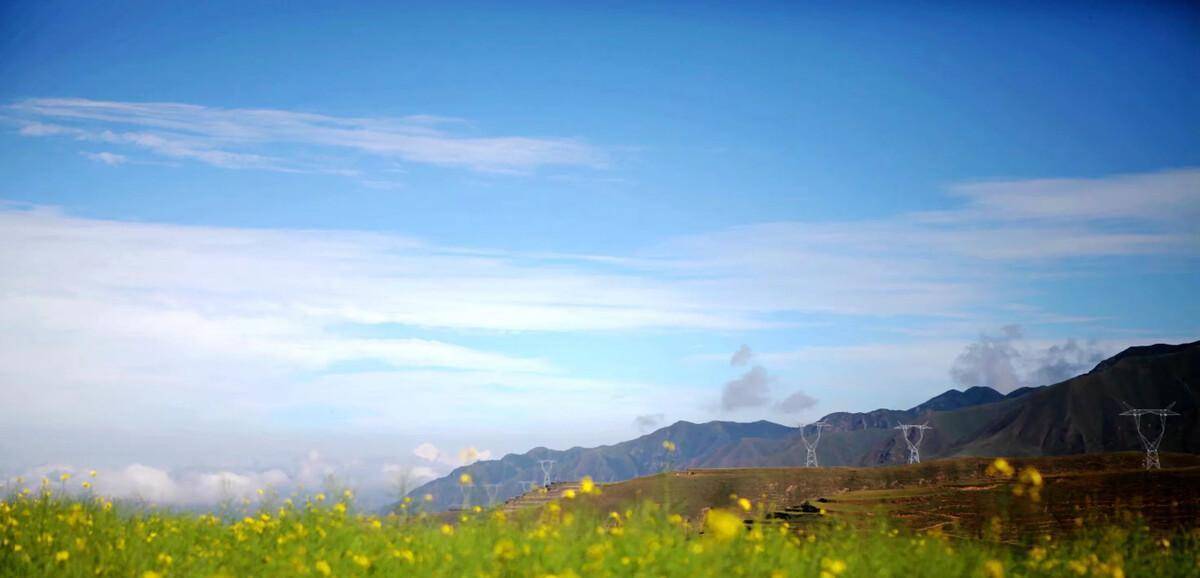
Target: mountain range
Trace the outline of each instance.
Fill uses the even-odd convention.
[[[1197,420],[1200,403],[1200,345],[1199,341],[1180,345],[1161,344],[1131,347],[1100,363],[1089,372],[1053,385],[1020,388],[1005,395],[989,387],[974,387],[961,391],[952,389],[908,410],[880,409],[864,413],[836,412],[820,419],[828,425],[817,448],[821,466],[867,466],[906,463],[908,450],[895,426],[900,423],[930,424],[920,449],[923,460],[946,457],[1047,456],[1141,449],[1132,418],[1118,415],[1127,407],[1160,408],[1172,403],[1181,416],[1169,418],[1161,450],[1200,453],[1200,425]],[[445,509],[463,502],[457,481],[461,473],[469,473],[478,484],[498,484],[497,499],[504,499],[526,491],[526,482],[543,480],[538,460],[554,460],[553,479],[575,480],[587,475],[601,482],[619,481],[660,472],[666,468],[804,466],[806,451],[797,429],[767,421],[745,423],[714,421],[700,424],[681,421],[632,440],[600,447],[553,450],[539,446],[525,453],[470,464],[412,490],[413,495],[433,494],[436,508]],[[1142,428],[1157,433],[1158,417],[1144,416]],[[487,501],[483,490],[475,487],[472,503]],[[669,453],[662,446],[669,439],[679,450]]]

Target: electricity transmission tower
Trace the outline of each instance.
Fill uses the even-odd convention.
[[[824,422],[816,422],[807,424],[801,424],[800,429],[800,435],[807,451],[805,467],[818,467],[818,462],[816,450],[820,440],[822,430],[830,425]],[[815,428],[816,434],[811,441],[806,437],[805,430],[810,427]]]
[[[551,481],[551,473],[556,460],[544,459],[538,461],[538,463],[541,468],[544,475],[543,478],[543,487],[549,488]]]
[[[1127,409],[1119,415],[1133,417],[1135,421],[1135,429],[1144,447],[1146,454],[1144,465],[1146,470],[1161,469],[1159,454],[1159,447],[1165,434],[1166,419],[1171,416],[1181,415],[1171,409],[1175,405],[1174,402],[1162,409],[1145,409],[1133,408],[1123,401],[1122,403]],[[1141,417],[1146,414],[1157,415],[1160,421],[1160,427],[1156,437],[1147,436],[1141,429]]]
[[[489,500],[488,505],[490,506],[494,506],[500,485],[500,484],[491,483],[487,484],[483,484]]]
[[[920,463],[919,447],[923,440],[925,430],[934,429],[926,424],[913,425],[900,423],[894,429],[900,430],[909,450],[909,464]],[[915,430],[917,433],[915,439],[910,436],[910,432]]]

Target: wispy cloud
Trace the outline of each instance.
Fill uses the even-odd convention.
[[[980,219],[1005,220],[1041,220],[1054,221],[1085,220],[1089,221],[1138,219],[1158,221],[1175,220],[1195,221],[1200,218],[1200,203],[1196,200],[1200,187],[1200,170],[1190,169],[1083,179],[993,180],[959,184],[951,188],[951,194],[967,199],[970,205],[960,216],[970,215]]]
[[[655,384],[619,382],[571,374],[553,359],[507,351],[495,337],[510,332],[754,331],[835,316],[876,327],[904,315],[906,331],[955,324],[957,338],[916,336],[908,343],[753,353],[754,364],[789,370],[785,382],[805,383],[805,393],[826,400],[900,406],[912,394],[878,387],[878,374],[940,390],[949,383],[947,368],[977,329],[1049,315],[1022,302],[1028,277],[1111,265],[1110,257],[1171,255],[1174,267],[1193,263],[1200,250],[1193,224],[1173,216],[1194,214],[1200,204],[1198,171],[1181,170],[1092,181],[1049,181],[1038,190],[1086,205],[1097,188],[1128,187],[1158,201],[1155,210],[1108,201],[1108,209],[1027,208],[1021,182],[972,192],[955,211],[907,214],[866,222],[794,222],[759,224],[670,240],[631,255],[522,254],[498,248],[458,248],[394,234],[206,227],[79,218],[51,208],[0,206],[0,397],[0,422],[9,436],[26,428],[99,427],[115,422],[127,427],[246,431],[274,427],[312,430],[317,409],[343,431],[387,431],[458,448],[479,438],[449,443],[426,434],[446,421],[495,429],[495,415],[555,429],[573,441],[591,442],[574,416],[585,414],[610,428],[630,427],[630,417],[673,407],[678,418],[705,416],[704,399],[680,408],[678,392]],[[767,375],[745,382],[732,406],[763,409]],[[1044,363],[1048,373],[1092,355],[1063,345]],[[736,355],[720,354],[714,362],[752,365],[749,348]],[[797,396],[786,408],[804,409],[811,400]],[[16,447],[0,438],[0,455]],[[67,440],[57,433],[36,439]]]
[[[391,118],[358,118],[269,109],[226,109],[178,103],[142,103],[101,101],[73,98],[34,98],[13,103],[5,108],[21,124],[20,134],[39,137],[62,136],[139,148],[167,158],[189,160],[223,168],[308,172],[357,172],[355,156],[494,172],[530,172],[546,166],[602,167],[608,162],[606,153],[580,139],[524,136],[480,136],[462,133],[470,124],[459,120],[425,115]],[[352,156],[330,162],[329,153]]]
[[[85,151],[80,153],[85,157],[98,162],[111,166],[115,166],[127,163],[129,159],[126,156],[105,151],[96,153]]]

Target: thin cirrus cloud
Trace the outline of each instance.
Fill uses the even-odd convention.
[[[19,101],[4,108],[20,125],[20,134],[32,137],[66,136],[80,140],[144,150],[168,159],[188,160],[228,169],[257,169],[290,172],[325,172],[358,176],[364,171],[351,157],[334,164],[327,159],[339,153],[420,164],[464,168],[480,172],[525,173],[549,166],[600,168],[608,163],[604,151],[579,139],[521,136],[474,136],[451,131],[467,124],[457,120],[425,115],[391,118],[355,118],[270,109],[226,109],[179,103],[142,103],[103,101],[75,98],[35,98]]]

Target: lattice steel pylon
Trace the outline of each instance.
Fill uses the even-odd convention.
[[[1173,403],[1162,409],[1144,409],[1134,408],[1123,402],[1121,403],[1128,409],[1118,415],[1134,417],[1136,433],[1142,442],[1146,453],[1144,464],[1146,470],[1162,469],[1159,455],[1159,448],[1165,434],[1166,418],[1181,415],[1171,409],[1175,404]],[[1146,414],[1157,415],[1160,419],[1160,426],[1157,436],[1152,438],[1144,433],[1141,428],[1141,417]]]
[[[488,506],[494,506],[500,485],[501,484],[490,483],[484,485],[485,490],[488,496],[489,501]]]
[[[905,442],[909,450],[909,464],[920,463],[919,447],[923,440],[924,435],[924,431],[933,428],[927,424],[905,424],[901,423],[893,429],[901,430]],[[910,437],[910,431],[914,430],[918,432],[915,440]]]
[[[543,478],[543,487],[549,487],[551,483],[551,473],[556,460],[544,459],[537,461],[542,470],[544,475]]]
[[[816,450],[820,440],[822,430],[830,425],[824,422],[815,422],[800,425],[800,436],[807,450],[805,467],[819,467]],[[816,431],[816,435],[814,439],[810,441],[805,434],[806,429],[810,427],[814,427]]]

